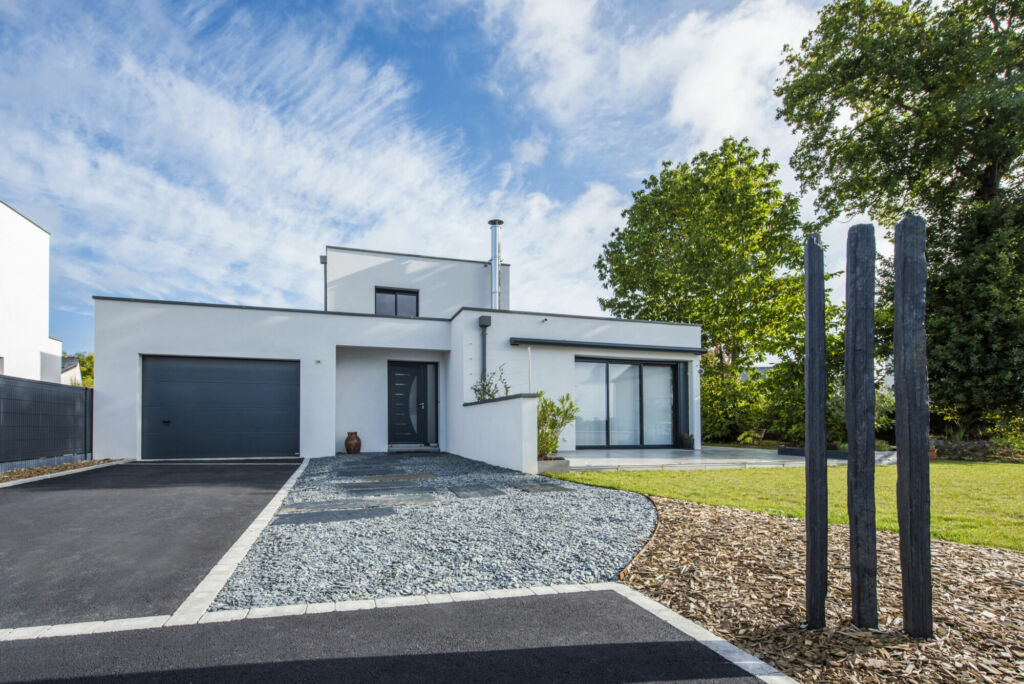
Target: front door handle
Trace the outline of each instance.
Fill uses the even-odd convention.
[[[171,420],[167,419],[163,420],[162,419],[162,423],[166,425],[169,425],[171,422]]]

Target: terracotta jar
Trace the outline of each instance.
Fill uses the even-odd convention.
[[[348,432],[344,444],[345,444],[346,452],[350,454],[356,454],[360,453],[361,447],[361,440],[356,431]]]

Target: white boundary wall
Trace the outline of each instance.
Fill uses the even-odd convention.
[[[473,403],[460,407],[461,429],[454,431],[450,451],[464,457],[501,467],[533,474],[537,474],[537,397],[528,395],[515,395],[477,403]]]

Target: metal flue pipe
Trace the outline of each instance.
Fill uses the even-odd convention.
[[[491,308],[497,311],[500,307],[500,270],[501,266],[500,251],[500,228],[503,224],[502,219],[492,219],[488,221],[491,228]]]

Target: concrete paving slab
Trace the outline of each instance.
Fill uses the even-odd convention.
[[[378,507],[376,508],[353,508],[337,510],[309,511],[304,512],[280,514],[274,517],[270,525],[288,525],[342,522],[351,520],[389,516],[395,514],[395,509],[390,507]]]
[[[557,484],[553,481],[524,481],[524,482],[514,484],[511,486],[524,492],[534,493],[566,491],[567,487]]]
[[[458,485],[448,487],[449,491],[459,498],[477,498],[497,496],[506,496],[505,492],[498,488],[486,485]]]

